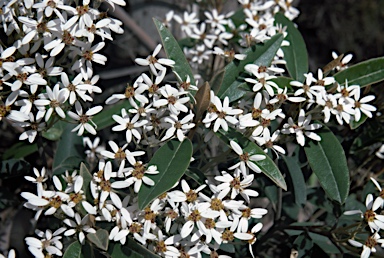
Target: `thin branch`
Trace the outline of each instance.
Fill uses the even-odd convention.
[[[112,10],[108,10],[108,12],[123,22],[124,25],[131,30],[131,32],[135,34],[148,49],[152,50],[156,48],[157,44],[154,39],[145,32],[125,10],[121,7],[116,5],[114,11]]]

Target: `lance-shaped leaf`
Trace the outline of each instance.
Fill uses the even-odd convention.
[[[282,47],[284,54],[284,60],[286,60],[286,65],[288,72],[293,79],[303,82],[305,80],[304,73],[308,73],[308,56],[306,47],[305,42],[299,30],[295,27],[294,23],[287,18],[281,13],[277,13],[275,16],[275,24],[281,24],[283,27],[286,26],[287,35],[285,39],[291,44],[291,45]]]
[[[13,158],[18,159],[23,158],[38,151],[38,147],[36,143],[31,144],[28,142],[17,142],[9,148],[3,153],[2,159],[6,160],[7,159]]]
[[[290,84],[291,81],[293,81],[293,79],[289,77],[280,76],[272,79],[270,80],[274,82],[282,89],[287,88],[287,91],[290,92],[294,92],[291,85]]]
[[[127,237],[127,241],[126,246],[130,249],[141,255],[146,258],[160,258],[160,256],[150,251],[149,249],[142,245],[138,243],[133,239],[131,237]]]
[[[249,155],[260,154],[267,156],[264,160],[253,162],[261,169],[263,173],[267,176],[278,186],[287,191],[287,186],[283,176],[277,166],[271,158],[267,155],[265,153],[259,146],[245,137],[240,133],[235,130],[236,129],[229,128],[227,132],[220,129],[216,134],[219,138],[223,140],[230,147],[230,141],[233,140],[237,142],[240,145],[244,152],[247,152]]]
[[[309,141],[307,146],[304,147],[307,158],[311,168],[318,178],[320,184],[330,199],[334,200],[340,203],[344,203],[348,195],[350,181],[346,158],[343,148],[338,140],[332,132],[332,131],[323,125],[323,129],[318,131],[317,134],[321,137],[321,141]]]
[[[109,245],[108,255],[109,253],[110,255],[110,257],[117,258],[127,258],[125,257],[134,258],[144,258],[144,256],[134,251],[128,247],[127,246],[123,246],[119,243],[117,244],[113,244],[113,243]]]
[[[104,109],[99,113],[92,118],[92,120],[97,126],[96,130],[100,130],[116,123],[115,119],[114,121],[112,117],[112,116],[116,114],[120,114],[122,108],[128,109],[132,108],[128,100],[122,100],[122,101],[118,103],[108,107]]]
[[[80,173],[79,173],[82,177],[83,178],[83,182],[82,189],[86,197],[87,201],[91,202],[92,204],[94,200],[93,199],[90,188],[90,182],[91,182],[93,178],[91,174],[88,169],[84,163],[81,163],[80,168]]]
[[[357,128],[365,122],[368,118],[363,112],[361,115],[361,117],[359,121],[352,120],[349,125],[352,130],[356,129]]]
[[[139,208],[142,209],[146,207],[151,201],[171,188],[182,176],[189,165],[192,155],[193,146],[190,140],[186,138],[182,143],[176,139],[171,140],[167,142],[161,147],[158,149],[147,166],[155,165],[157,166],[158,174],[148,176],[155,182],[155,186],[148,186],[144,184],[142,185],[138,195],[138,200]]]
[[[283,34],[277,34],[263,44],[258,44],[247,49],[246,49],[244,53],[247,57],[243,60],[234,60],[227,65],[221,73],[218,77],[214,77],[213,83],[217,85],[212,85],[212,88],[214,88],[217,96],[223,100],[227,95],[230,101],[234,101],[240,98],[245,95],[246,91],[239,90],[239,86],[244,83],[244,77],[247,75],[244,72],[244,68],[246,64],[252,63],[261,66],[269,66],[271,62],[275,56],[277,51],[280,47],[283,39]]]
[[[78,241],[74,241],[76,242],[71,243],[67,248],[63,256],[63,258],[84,258],[84,255],[82,253],[82,246]]]
[[[360,87],[364,87],[384,80],[384,57],[378,57],[380,58],[375,58],[364,61],[354,65],[350,67],[335,74],[334,77],[339,84],[345,84],[345,80],[348,80],[348,85],[360,85]]]
[[[99,229],[95,232],[97,233],[91,233],[87,234],[87,237],[89,241],[93,243],[96,247],[102,250],[106,251],[108,250],[109,238],[109,234],[107,230],[103,229]]]
[[[297,158],[289,156],[286,156],[282,155],[282,157],[288,169],[292,184],[295,201],[296,204],[300,205],[304,205],[306,202],[307,193],[306,192],[306,184],[304,178],[303,173],[297,161],[296,162]]]
[[[85,157],[83,144],[82,137],[78,136],[75,132],[70,131],[77,125],[68,124],[65,128],[61,136],[61,138],[58,142],[56,151],[53,162],[53,174],[59,174],[64,173],[66,170],[78,167]]]
[[[154,18],[153,20],[157,29],[163,44],[164,49],[168,58],[175,61],[175,65],[171,69],[178,74],[184,83],[189,75],[191,85],[195,85],[195,81],[190,65],[186,59],[184,54],[177,41],[169,30],[163,24],[163,23]]]
[[[63,132],[68,123],[64,121],[60,120],[59,120],[50,128],[46,131],[43,132],[42,135],[45,138],[52,141],[56,141],[60,139],[61,135]]]

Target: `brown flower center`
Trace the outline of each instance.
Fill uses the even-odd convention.
[[[125,159],[126,158],[126,154],[122,148],[119,148],[117,152],[115,154],[115,159],[118,159],[116,160],[121,161]]]
[[[64,31],[62,37],[62,39],[65,44],[70,45],[72,44],[75,38],[71,35],[69,31],[65,30]]]
[[[225,208],[224,207],[224,206],[221,200],[217,198],[213,198],[211,201],[211,209],[214,210],[219,211]]]
[[[189,190],[188,194],[187,192],[186,194],[186,198],[188,202],[193,202],[197,200],[197,193],[193,190]]]
[[[234,232],[233,232],[228,229],[226,229],[222,234],[222,238],[225,242],[226,241],[230,242],[234,240]]]
[[[138,179],[142,179],[144,177],[145,171],[145,166],[140,162],[136,162],[134,166],[134,169],[132,173],[132,176]]]
[[[200,212],[197,210],[193,210],[189,216],[188,215],[188,220],[195,222],[199,221],[201,218]]]
[[[375,218],[376,214],[375,212],[371,210],[367,210],[364,214],[364,217],[367,222],[373,222]]]
[[[135,91],[133,86],[127,85],[126,89],[125,90],[125,96],[126,98],[130,98],[134,96],[135,95]]]
[[[215,221],[213,219],[210,218],[206,219],[206,220],[204,224],[207,229],[211,229],[215,227]]]
[[[129,227],[129,231],[133,233],[140,233],[142,226],[142,225],[136,222],[135,222]]]
[[[233,188],[237,189],[237,190],[241,188],[241,182],[239,177],[235,177],[230,183],[230,186]]]

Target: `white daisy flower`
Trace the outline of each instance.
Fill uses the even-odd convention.
[[[79,123],[80,124],[73,129],[72,128],[72,132],[78,131],[77,135],[83,135],[84,131],[85,130],[94,135],[96,135],[96,132],[95,127],[97,127],[92,121],[92,116],[98,113],[102,110],[103,106],[98,106],[91,108],[86,112],[84,113],[80,103],[76,100],[75,106],[77,114],[71,111],[68,111],[68,115]],[[89,122],[93,123],[94,127],[92,126]]]
[[[244,152],[240,145],[236,142],[232,140],[230,142],[231,147],[239,156],[240,161],[234,165],[228,168],[228,169],[232,170],[236,168],[239,168],[244,176],[248,175],[248,168],[249,168],[255,172],[260,174],[261,170],[255,163],[257,161],[263,160],[267,157],[265,155],[257,154],[251,155],[247,152]]]
[[[309,138],[316,141],[320,141],[321,140],[320,136],[313,132],[312,131],[320,128],[323,126],[320,124],[310,124],[312,117],[311,115],[308,115],[308,117],[305,117],[305,110],[301,109],[299,114],[298,123],[296,124],[294,123],[292,118],[291,117],[288,119],[288,123],[284,125],[282,130],[281,132],[285,134],[291,134],[295,133],[297,142],[302,146],[306,145],[305,144],[305,139],[304,135]]]

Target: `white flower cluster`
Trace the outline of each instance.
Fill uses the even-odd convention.
[[[375,253],[377,244],[382,246],[380,247],[384,247],[384,240],[380,233],[384,228],[384,215],[382,215],[383,210],[384,206],[384,193],[383,189],[377,180],[371,177],[371,180],[375,185],[379,192],[378,196],[375,199],[373,194],[368,194],[365,201],[366,209],[364,212],[360,210],[352,210],[344,212],[345,215],[349,215],[360,214],[364,221],[360,223],[366,223],[369,227],[372,234],[363,240],[365,244],[361,243],[361,239],[353,237],[353,239],[349,239],[348,242],[355,247],[362,248],[361,257],[366,258],[370,257],[371,253]]]
[[[94,107],[85,112],[82,107],[93,101],[94,93],[101,93],[101,89],[96,84],[99,77],[93,74],[93,63],[104,65],[107,58],[98,53],[105,45],[105,39],[112,40],[112,32],[119,33],[123,32],[120,21],[109,17],[103,12],[90,6],[90,0],[76,1],[65,0],[23,1],[0,1],[0,26],[8,38],[7,47],[0,46],[0,88],[1,92],[0,107],[0,120],[5,117],[12,121],[26,130],[20,135],[20,140],[34,141],[38,133],[49,128],[57,121],[65,119],[69,116],[79,124],[74,130],[80,135],[86,130],[92,134],[96,134],[94,127],[89,123],[92,116],[102,110],[102,106]],[[118,4],[125,5],[125,1],[107,1],[110,5]],[[72,112],[74,106],[77,113]]]
[[[184,49],[185,54],[190,58],[193,68],[201,68],[200,65],[212,59],[213,55],[226,57],[230,62],[234,59],[243,60],[246,55],[237,53],[241,49],[237,48],[239,44],[234,45],[229,41],[235,41],[241,45],[247,47],[254,43],[263,42],[269,39],[278,32],[282,30],[274,24],[274,15],[278,12],[284,12],[287,18],[293,19],[298,16],[299,11],[291,5],[291,1],[261,1],[237,0],[242,6],[245,18],[240,25],[235,19],[233,12],[224,13],[220,14],[216,9],[204,12],[205,20],[200,20],[197,12],[193,11],[190,12],[186,11],[181,15],[171,11],[166,15],[164,23],[167,26],[172,26],[172,20],[176,21],[185,36],[197,42],[193,47]],[[279,51],[279,56],[283,55],[282,51]],[[193,9],[200,9],[198,7]]]
[[[289,85],[281,86],[272,80],[278,77],[275,75],[280,75],[284,70],[273,65],[270,67],[260,66],[253,64],[247,64],[244,69],[253,77],[243,79],[247,82],[251,84],[252,91],[256,93],[253,104],[250,108],[244,110],[243,115],[239,117],[239,128],[251,128],[252,134],[252,138],[257,141],[260,145],[264,145],[273,138],[272,142],[276,139],[280,131],[270,132],[270,126],[271,122],[278,118],[286,118],[285,109],[283,104],[294,103],[300,104],[303,108],[300,111],[296,123],[292,117],[288,117],[288,123],[284,123],[281,133],[286,134],[295,134],[297,141],[301,146],[305,146],[305,136],[320,142],[320,137],[312,131],[321,127],[321,124],[310,124],[313,115],[317,115],[317,119],[323,118],[324,123],[328,123],[333,116],[340,125],[359,121],[363,114],[371,119],[373,113],[377,108],[368,103],[376,98],[372,95],[360,97],[361,90],[359,85],[348,85],[347,80],[344,85],[337,83],[333,77],[324,77],[322,70],[318,68],[318,78],[314,78],[312,73],[304,74],[305,78],[305,82],[291,81]],[[282,154],[286,153],[280,148],[271,147]],[[306,112],[310,113],[306,117]]]
[[[54,232],[36,230],[37,237],[29,237],[25,239],[29,249],[35,257],[44,257],[48,255],[62,256],[63,250],[62,237],[76,235],[79,242],[84,244],[86,234],[96,232],[97,221],[105,221],[115,224],[109,233],[109,241],[116,241],[124,245],[127,240],[127,236],[131,236],[149,249],[165,257],[176,257],[187,254],[191,257],[201,257],[202,252],[213,256],[223,243],[233,244],[234,239],[240,239],[248,242],[252,253],[251,245],[256,241],[255,234],[263,228],[261,222],[249,229],[249,219],[259,219],[268,212],[264,208],[249,208],[250,198],[260,195],[255,190],[247,189],[252,183],[255,175],[244,175],[241,181],[241,169],[235,169],[233,175],[223,171],[210,182],[197,188],[193,189],[184,179],[171,190],[163,194],[153,201],[151,205],[142,210],[138,210],[137,197],[128,193],[128,187],[134,184],[134,192],[138,192],[142,183],[153,185],[153,181],[145,175],[158,173],[156,166],[147,166],[134,158],[145,153],[124,151],[117,147],[114,142],[110,142],[110,147],[120,149],[119,156],[126,158],[132,167],[126,167],[120,172],[113,172],[111,161],[100,160],[97,173],[95,172],[89,186],[94,201],[88,202],[83,190],[84,178],[76,172],[63,174],[61,181],[57,175],[53,177],[54,190],[47,190],[47,178],[44,167],[41,172],[34,168],[35,176],[25,178],[37,185],[37,195],[27,192],[21,194],[27,201],[24,206],[36,211],[35,220],[39,218],[42,213],[46,216],[54,215],[62,220],[65,225]],[[110,151],[104,151],[101,155],[110,156]],[[243,200],[237,197],[241,196]]]

